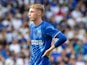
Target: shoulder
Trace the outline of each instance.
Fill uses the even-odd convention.
[[[53,25],[48,22],[45,21],[44,23],[45,25],[45,30],[51,29],[55,29]]]
[[[54,28],[53,25],[52,26],[49,22],[45,21],[44,22],[44,26],[46,29],[49,28]]]
[[[60,31],[58,29],[54,28],[54,26],[49,23],[44,21],[44,27],[43,28],[45,29],[43,29],[46,34],[48,33],[52,33],[56,31],[56,32]]]

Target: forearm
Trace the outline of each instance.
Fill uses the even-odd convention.
[[[56,48],[55,47],[54,45],[53,45],[47,50],[51,51]]]
[[[61,33],[55,37],[59,39],[57,40],[54,39],[56,38],[53,38],[52,43],[50,44],[52,44],[50,48],[48,50],[52,51],[52,50],[61,45],[67,40],[64,34]]]
[[[64,34],[60,33],[56,35],[52,40],[51,47],[45,51],[46,52],[42,55],[45,56],[49,56],[50,52],[52,52],[52,50],[61,45],[67,40]],[[56,40],[55,41],[55,39],[56,39]]]

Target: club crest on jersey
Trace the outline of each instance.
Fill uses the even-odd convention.
[[[41,30],[37,30],[36,35],[39,40],[40,38],[41,40],[42,36]]]

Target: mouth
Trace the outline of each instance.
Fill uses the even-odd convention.
[[[28,18],[32,21],[34,19],[30,17]]]
[[[29,17],[29,19],[32,19],[32,17]]]

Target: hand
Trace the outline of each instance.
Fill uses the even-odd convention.
[[[48,58],[50,54],[53,49],[55,48],[53,44],[48,50],[46,50],[42,56],[42,57],[47,56]]]
[[[43,53],[42,57],[47,56],[48,58],[51,52],[49,49],[47,50],[46,50],[44,54]]]

